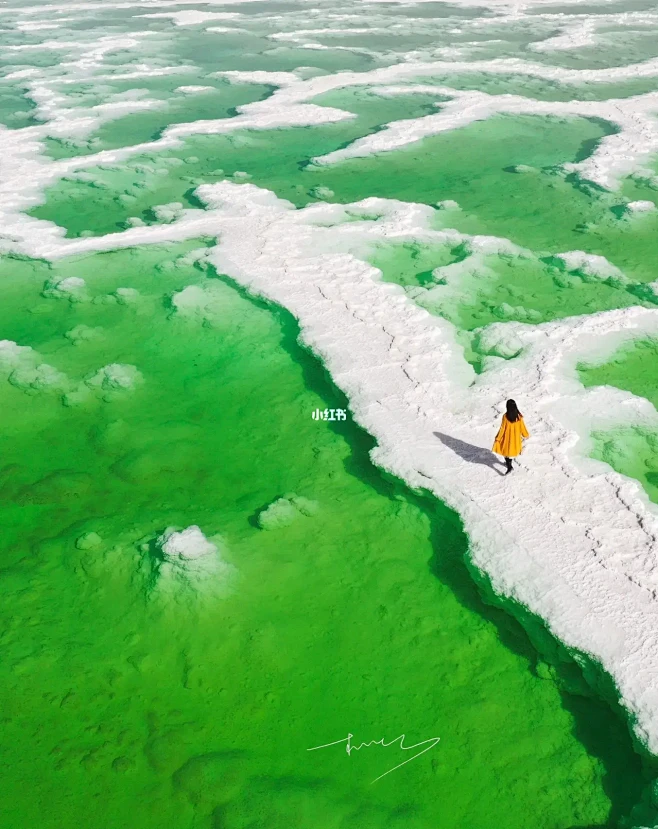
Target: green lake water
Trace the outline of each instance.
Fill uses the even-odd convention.
[[[599,365],[579,367],[579,374],[585,386],[613,386],[645,398],[658,408],[658,341],[651,339],[638,339],[623,347],[607,362]],[[607,463],[617,471],[639,481],[653,502],[658,503],[658,431],[639,427],[627,427],[604,432],[595,433],[594,457]]]

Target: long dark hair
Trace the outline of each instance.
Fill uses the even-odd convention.
[[[522,415],[519,411],[516,403],[513,399],[509,399],[506,403],[506,414],[508,421],[512,422],[516,422]]]

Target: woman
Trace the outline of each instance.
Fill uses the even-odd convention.
[[[507,469],[505,474],[509,474],[512,470],[512,458],[518,456],[522,450],[522,438],[530,438],[522,416],[514,400],[510,399],[506,404],[506,412],[503,416],[501,426],[495,439],[493,447],[493,452],[504,457]]]

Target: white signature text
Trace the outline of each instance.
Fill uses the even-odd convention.
[[[410,746],[404,746],[405,733],[387,743],[383,738],[380,740],[374,740],[358,745],[352,745],[351,741],[354,735],[348,732],[347,737],[330,743],[306,749],[312,751],[344,743],[346,744],[346,753],[351,756],[351,750],[357,750],[374,745],[380,745],[383,747],[387,747],[399,741],[399,748],[406,751],[414,750],[422,746],[427,746],[406,760],[390,769],[378,777],[371,781],[373,783],[404,765],[410,762],[431,749],[440,741],[440,737],[433,737]]]

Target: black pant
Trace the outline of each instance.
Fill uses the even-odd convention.
[[[512,459],[507,457],[504,458],[504,459],[508,470],[512,470]]]

